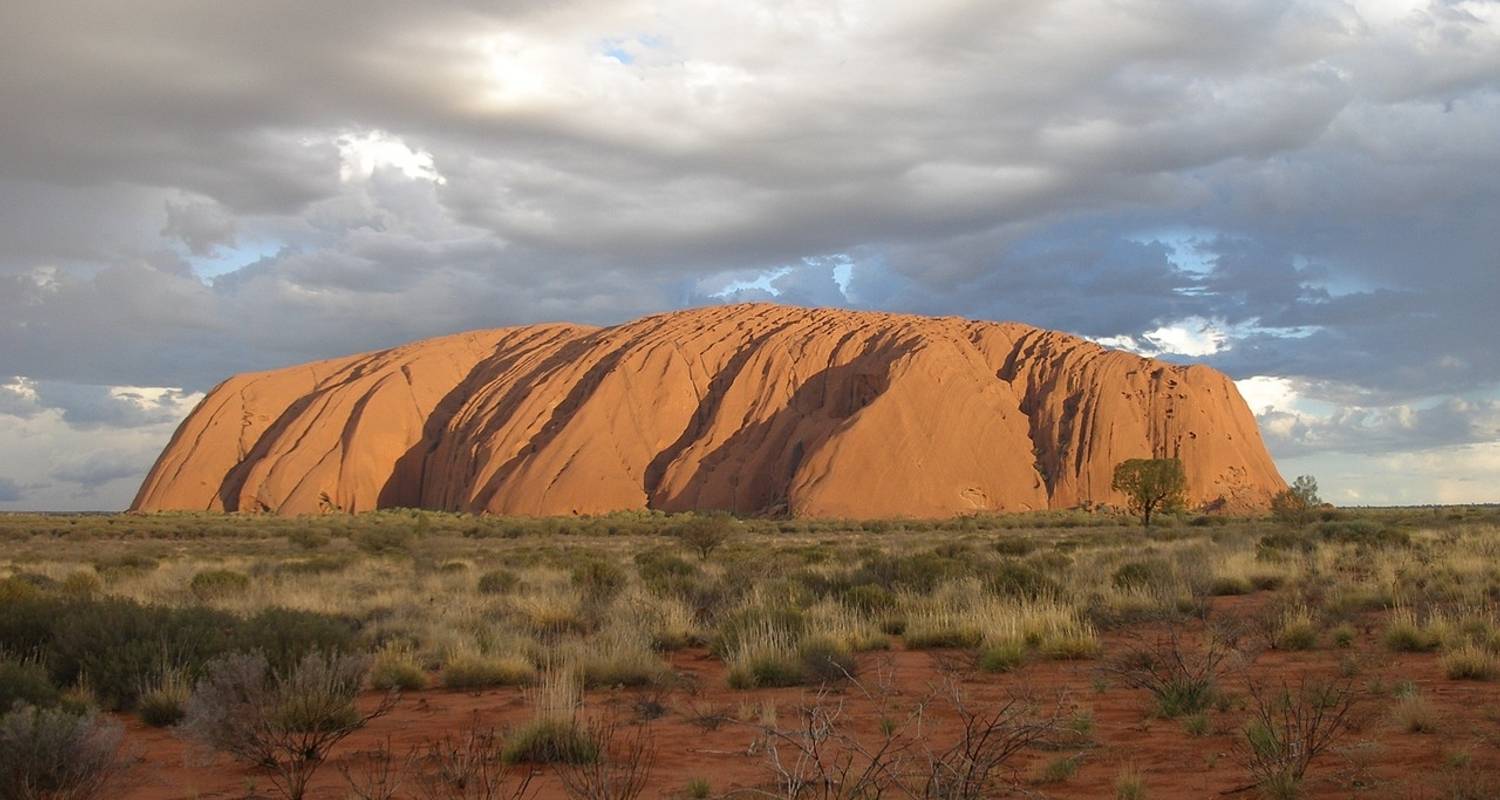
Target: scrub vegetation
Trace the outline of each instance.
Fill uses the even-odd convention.
[[[1369,661],[1427,658],[1437,678],[1486,692],[1500,674],[1500,511],[1489,507],[1350,511],[1285,502],[1275,518],[1249,519],[1157,512],[1149,528],[1126,516],[1077,511],[923,521],[805,521],[636,513],[584,518],[516,519],[408,511],[292,518],[203,514],[0,515],[0,733],[15,747],[67,747],[99,775],[56,777],[87,797],[121,772],[119,720],[133,717],[251,764],[280,796],[300,797],[332,761],[358,797],[388,785],[437,787],[491,780],[495,798],[539,788],[523,770],[551,770],[557,791],[576,797],[632,797],[646,790],[658,752],[651,721],[665,716],[742,730],[767,770],[762,793],[809,798],[836,779],[871,796],[982,797],[1022,785],[1061,796],[1092,774],[1117,797],[1146,797],[1152,781],[1142,757],[1100,754],[1106,726],[1072,698],[1029,689],[1000,703],[972,689],[1053,665],[1089,676],[1097,696],[1137,696],[1142,725],[1162,724],[1183,738],[1221,737],[1248,786],[1270,797],[1301,797],[1316,779],[1339,774],[1339,754],[1368,729],[1409,736],[1443,728],[1419,687],[1396,691],[1404,675],[1373,675]],[[501,730],[476,727],[380,759],[339,755],[345,738],[417,694],[507,692],[530,716]],[[880,690],[895,653],[930,654],[943,678],[922,695]],[[1295,684],[1245,681],[1259,665],[1292,658],[1339,667]],[[595,700],[623,691],[634,697],[632,720]],[[741,710],[704,708],[696,697],[738,697]],[[679,665],[685,658],[719,666],[686,675]],[[685,775],[662,776],[680,794]]]

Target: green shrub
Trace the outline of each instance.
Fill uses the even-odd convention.
[[[192,674],[211,658],[236,650],[262,650],[277,669],[285,669],[313,650],[352,651],[355,647],[355,623],[351,620],[312,612],[268,609],[248,619],[200,606],[177,608],[143,605],[124,599],[107,597],[98,599],[36,599],[31,601],[0,604],[0,651],[37,653],[56,686],[74,685],[83,675],[106,708],[130,709],[143,688],[158,677],[164,656]]]
[[[98,559],[94,562],[95,570],[106,580],[154,571],[160,564],[155,558],[142,554],[133,553]]]
[[[500,568],[485,572],[478,578],[477,589],[480,594],[495,595],[509,594],[517,588],[520,582],[519,577],[513,572],[506,569]]]
[[[310,528],[300,528],[289,532],[286,536],[288,543],[304,550],[315,550],[326,546],[331,538],[326,534]]]
[[[1033,540],[1019,536],[1005,536],[994,541],[992,547],[998,553],[1005,556],[1020,557],[1028,555],[1036,549],[1037,545]]]
[[[856,673],[857,667],[854,657],[847,649],[828,639],[820,637],[803,640],[797,647],[797,656],[800,661],[802,683],[819,683],[839,681],[852,676]]]
[[[1132,590],[1150,589],[1171,583],[1175,578],[1171,563],[1160,559],[1125,562],[1113,572],[1112,581],[1117,588]]]
[[[574,566],[571,572],[572,583],[592,602],[606,602],[616,596],[626,583],[626,573],[618,566],[610,562],[594,559],[590,559]]]
[[[851,587],[841,594],[841,599],[844,605],[856,610],[869,614],[878,613],[888,610],[896,605],[897,599],[894,593],[883,587],[871,584],[865,584]]]
[[[415,534],[410,530],[398,527],[387,527],[385,528],[371,528],[358,531],[351,536],[351,541],[360,551],[373,555],[400,555],[409,553],[415,540]]]
[[[59,702],[59,691],[52,683],[44,666],[35,662],[5,658],[0,660],[0,710],[9,710],[18,703],[41,707],[51,707]]]
[[[77,571],[70,574],[58,587],[60,592],[67,596],[77,598],[91,598],[102,591],[103,585],[98,576],[93,573],[85,571]]]
[[[1410,536],[1406,531],[1384,526],[1374,520],[1354,519],[1319,523],[1316,527],[1317,534],[1326,541],[1357,544],[1373,547],[1403,547],[1411,545]]]
[[[317,575],[334,573],[343,571],[353,564],[354,559],[346,555],[323,555],[307,558],[282,562],[276,566],[275,571],[282,574],[295,575]]]
[[[998,564],[994,571],[985,576],[985,585],[992,592],[998,595],[1007,597],[1033,599],[1046,595],[1055,595],[1060,593],[1060,586],[1038,568],[1033,565],[1011,559],[1007,559]]]
[[[1209,583],[1209,593],[1215,596],[1233,596],[1249,594],[1253,590],[1254,586],[1248,578],[1240,576],[1217,576]]]
[[[110,598],[101,600],[69,603],[58,609],[47,645],[41,650],[58,685],[72,685],[84,676],[102,704],[109,708],[128,709],[134,705],[143,686],[157,675],[164,655],[186,665],[199,665],[233,647],[238,620],[231,615],[203,607],[171,608],[141,605],[125,600]]]
[[[308,611],[279,608],[268,608],[245,620],[239,625],[233,649],[264,654],[273,670],[284,671],[299,663],[310,653],[352,653],[358,650],[358,623],[352,618]]]
[[[197,573],[191,580],[189,588],[200,601],[207,601],[239,594],[248,589],[250,584],[250,576],[231,570],[210,570]]]

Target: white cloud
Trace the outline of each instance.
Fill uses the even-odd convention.
[[[96,387],[58,386],[19,377],[0,387],[0,451],[7,455],[0,463],[0,508],[34,508],[64,510],[120,510],[128,505],[151,463],[177,426],[203,396],[157,387]],[[2,404],[7,390],[27,403],[23,414]]]
[[[356,134],[346,134],[335,139],[341,158],[339,176],[341,181],[368,180],[377,168],[393,168],[409,178],[426,180],[441,184],[446,182],[445,178],[435,170],[432,154],[425,151],[414,150],[399,138],[379,130]]]

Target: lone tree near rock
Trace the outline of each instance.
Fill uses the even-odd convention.
[[[1272,514],[1277,520],[1287,524],[1300,525],[1310,522],[1316,509],[1321,503],[1316,480],[1311,474],[1297,477],[1292,485],[1274,496],[1271,503]]]
[[[1182,462],[1175,458],[1164,459],[1129,459],[1117,465],[1113,474],[1112,488],[1127,495],[1130,512],[1141,515],[1145,527],[1150,525],[1153,512],[1177,510],[1186,504],[1186,477]]]
[[[706,561],[713,551],[730,538],[732,532],[733,520],[731,516],[720,514],[708,514],[710,515],[695,516],[676,527],[674,534],[683,544],[698,552],[700,559]]]

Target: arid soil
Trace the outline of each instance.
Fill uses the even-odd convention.
[[[1180,719],[1155,718],[1149,694],[1110,682],[1099,667],[1131,637],[1152,634],[1145,628],[1106,635],[1102,660],[1030,663],[1011,674],[991,675],[963,669],[965,655],[950,651],[896,651],[861,655],[858,685],[845,683],[822,702],[844,704],[847,730],[873,743],[883,718],[902,719],[956,670],[971,701],[995,704],[1016,693],[1027,693],[1049,706],[1060,702],[1067,713],[1086,712],[1094,724],[1086,736],[1048,749],[1027,751],[1010,772],[1017,797],[1112,798],[1121,769],[1132,765],[1140,771],[1151,800],[1257,795],[1247,789],[1247,775],[1234,753],[1246,714],[1239,708],[1209,712],[1210,733],[1191,736]],[[1312,766],[1305,796],[1316,798],[1480,798],[1500,784],[1500,684],[1446,680],[1433,654],[1391,654],[1377,643],[1379,615],[1371,615],[1352,648],[1323,647],[1305,652],[1264,651],[1228,671],[1221,688],[1243,699],[1248,679],[1267,685],[1296,684],[1305,676],[1346,676],[1359,695],[1354,727]],[[735,691],[724,687],[724,666],[700,649],[676,653],[671,664],[697,690],[589,692],[585,710],[634,719],[641,702],[660,701],[666,713],[648,724],[658,753],[646,797],[682,797],[690,779],[707,779],[714,795],[757,796],[757,789],[771,790],[771,775],[755,729],[763,704],[775,703],[780,725],[795,725],[797,706],[815,700],[816,690]],[[358,768],[369,752],[387,739],[398,752],[471,723],[504,728],[531,717],[523,689],[505,689],[474,694],[435,690],[408,693],[394,711],[344,743],[316,782],[312,797],[327,800],[347,797],[337,764]],[[264,797],[269,782],[254,770],[190,749],[167,732],[127,719],[127,747],[139,758],[119,796],[132,800],[244,797],[257,787]],[[1409,680],[1435,711],[1439,727],[1435,733],[1408,733],[1391,720],[1397,687]],[[1045,763],[1067,755],[1079,758],[1077,772],[1062,782],[1043,783],[1038,779]],[[1217,600],[1215,616],[1254,616],[1259,596]],[[952,736],[951,718],[936,710],[922,730],[937,743]],[[536,797],[564,797],[557,780],[545,768],[537,768]],[[714,711],[738,718],[709,731],[692,719]]]
[[[988,511],[1022,511],[1121,502],[1110,486],[1114,466],[1133,457],[1179,457],[1186,467],[1189,504],[1241,511],[1261,510],[1284,485],[1263,445],[1253,417],[1231,380],[1208,367],[1173,365],[1111,350],[1077,337],[1017,324],[767,305],[735,305],[676,312],[603,329],[559,324],[470,332],[382,351],[231,378],[212,391],[178,431],[148,476],[133,506],[136,510],[265,511],[290,514],[400,507],[526,515],[571,515],[651,508],[839,518],[927,518]]]

